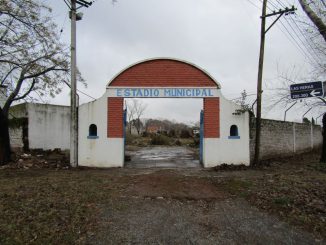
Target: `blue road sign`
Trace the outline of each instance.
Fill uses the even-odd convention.
[[[318,82],[314,82],[297,84],[290,85],[291,98],[294,99],[306,98],[313,97],[320,97],[324,96],[323,85],[324,84],[320,81],[316,81]]]

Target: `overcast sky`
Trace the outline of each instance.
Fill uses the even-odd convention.
[[[157,57],[170,57],[186,60],[199,66],[212,75],[221,85],[223,94],[227,99],[237,98],[244,89],[250,94],[256,94],[258,58],[260,30],[260,10],[247,0],[234,0],[230,1],[210,0],[119,0],[114,4],[109,0],[98,0],[88,9],[83,8],[79,10],[84,13],[83,20],[77,23],[77,64],[88,84],[88,88],[78,87],[83,91],[95,98],[102,96],[105,91],[105,87],[109,80],[120,71],[131,64],[145,59]],[[265,47],[264,84],[276,79],[280,71],[284,72],[295,67],[303,74],[308,73],[311,68],[309,64],[298,48],[291,42],[281,30],[281,26],[279,22],[268,33]],[[174,119],[187,122],[199,120],[199,112],[202,106],[202,100],[190,99],[144,99],[144,103],[148,103],[146,117],[158,117]],[[63,0],[46,0],[53,9],[53,14],[59,29],[63,29],[61,36],[63,42],[70,44],[70,21],[67,16],[68,10]],[[65,90],[62,94],[49,102],[58,104],[69,104],[69,91]],[[279,119],[283,117],[284,110],[271,112],[264,109],[263,117]],[[292,112],[289,119],[301,118],[301,113]],[[92,100],[81,94],[81,104]],[[262,3],[258,0],[249,0],[260,8]],[[296,4],[299,10],[298,15],[302,14],[300,7]],[[270,1],[276,4],[275,0]]]

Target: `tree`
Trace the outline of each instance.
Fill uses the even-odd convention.
[[[49,96],[53,97],[62,91],[62,80],[69,80],[69,57],[66,47],[58,41],[56,25],[52,22],[50,17],[51,9],[40,1],[36,0],[1,0],[0,7],[0,85],[7,87],[8,96],[3,107],[0,107],[0,164],[7,163],[10,159],[10,144],[8,122],[9,109],[12,103],[22,100],[34,100],[38,97]]]
[[[133,106],[135,110],[135,125],[138,135],[140,134],[140,131],[142,127],[142,124],[140,119],[143,115],[147,106],[146,104],[145,104],[141,101],[137,100],[133,100]]]
[[[323,38],[326,43],[326,24],[325,24],[323,19],[322,18],[323,15],[325,19],[325,10],[322,11],[322,8],[317,8],[317,11],[312,8],[309,4],[312,3],[318,6],[317,3],[318,5],[317,1],[309,1],[309,3],[305,0],[299,0],[299,2],[303,10],[304,11],[315,26],[320,34]],[[326,9],[325,3],[323,1],[322,3]],[[320,12],[321,16],[319,16],[318,12]]]
[[[313,75],[315,79],[319,76],[324,76],[326,72],[326,7],[324,2],[315,0],[311,1],[303,0],[299,0],[302,10],[306,13],[306,17],[304,16],[299,16],[296,22],[299,27],[303,29],[301,33],[304,37],[306,41],[306,45],[310,48],[310,52],[313,57],[312,59],[310,58],[312,65],[314,68]]]
[[[135,110],[133,106],[133,102],[131,101],[127,101],[125,102],[126,104],[127,113],[128,129],[130,135],[131,133],[132,125],[133,119],[134,121]]]

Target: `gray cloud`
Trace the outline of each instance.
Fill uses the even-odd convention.
[[[81,9],[85,16],[78,24],[77,40],[78,66],[88,83],[88,88],[82,90],[97,98],[103,94],[108,81],[121,70],[130,65],[141,60],[154,57],[171,57],[183,59],[202,67],[220,82],[222,86],[222,93],[228,98],[240,97],[241,90],[245,89],[250,93],[255,93],[256,89],[259,43],[260,21],[260,10],[252,6],[245,0],[222,1],[210,0],[137,0],[121,0],[112,6],[111,0],[98,0],[88,9]],[[294,65],[303,67],[303,70],[309,70],[310,66],[301,54],[276,26],[268,34],[266,42],[266,54],[264,76],[267,82],[277,76],[277,66],[284,70],[289,69]],[[201,108],[196,101],[183,102],[177,103],[157,99],[150,101],[151,115],[165,117],[176,117],[181,121],[194,121],[193,116],[181,113],[190,108]],[[67,13],[67,9],[63,1],[46,1],[53,7],[57,22],[60,28]],[[53,100],[54,103],[69,104],[69,91],[65,90],[62,95]],[[65,23],[62,39],[66,44],[70,42],[69,18]],[[168,108],[180,104],[178,113],[176,108],[172,111]],[[81,102],[86,102],[90,99],[81,95]],[[278,114],[265,115],[280,118]],[[159,115],[155,115],[155,111],[159,112]]]

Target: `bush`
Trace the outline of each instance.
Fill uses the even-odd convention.
[[[182,129],[180,134],[180,138],[190,138],[191,136],[190,132],[188,132],[190,131],[186,129]]]
[[[175,137],[176,135],[176,133],[174,129],[171,129],[168,134],[169,137]]]
[[[150,144],[153,145],[170,145],[170,138],[166,136],[162,135],[153,135],[151,138]]]
[[[142,132],[141,136],[144,137],[148,137],[149,135],[149,133],[145,131],[143,132]]]

